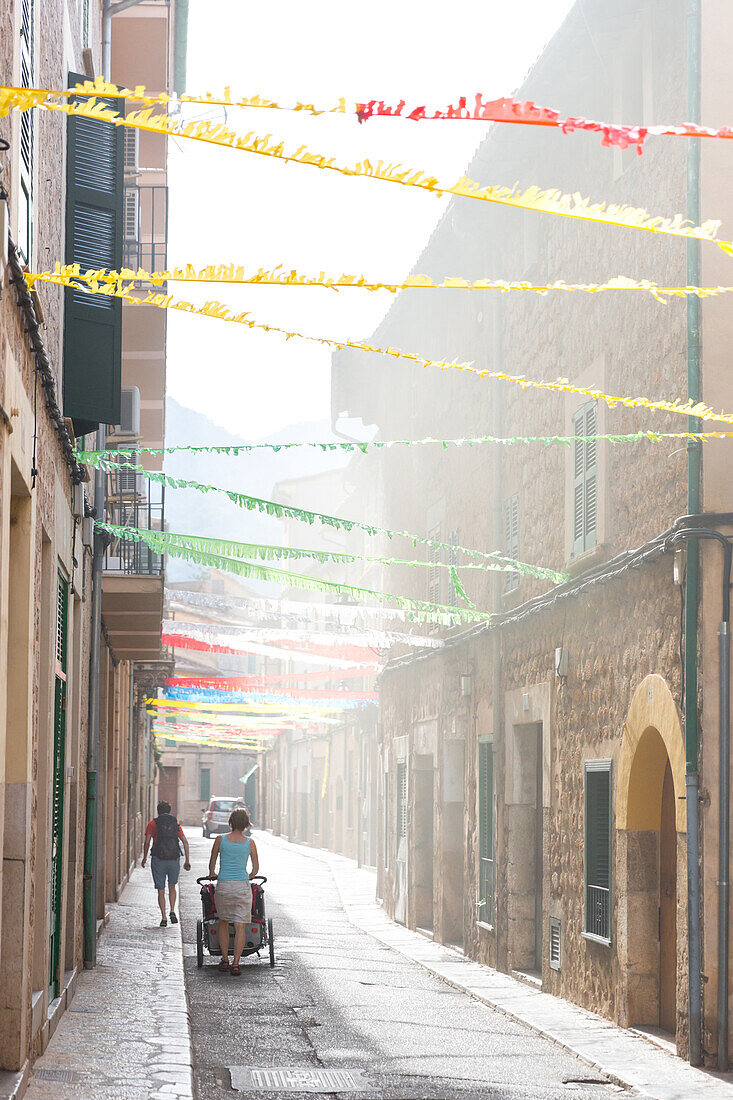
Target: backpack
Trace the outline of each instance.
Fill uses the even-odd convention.
[[[176,817],[171,814],[161,814],[155,819],[156,833],[152,853],[157,858],[163,860],[175,860],[180,858],[179,833],[179,826]]]

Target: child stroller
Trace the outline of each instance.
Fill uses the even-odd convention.
[[[245,943],[241,958],[257,953],[258,958],[262,949],[269,948],[270,967],[274,967],[275,963],[273,924],[272,919],[266,917],[264,891],[263,887],[268,878],[261,876],[256,876],[251,882],[252,894],[252,922],[246,926]],[[197,920],[197,964],[200,969],[204,961],[204,946],[210,956],[222,956],[218,938],[218,916],[216,911],[214,882],[207,875],[196,880],[201,886],[202,917]],[[229,932],[229,953],[233,954],[234,938],[234,928],[230,923]]]

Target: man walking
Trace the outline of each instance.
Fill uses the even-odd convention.
[[[165,889],[167,880],[168,884],[170,908],[170,919],[172,924],[178,924],[178,919],[175,912],[176,896],[176,885],[178,881],[180,868],[180,842],[182,842],[185,854],[184,870],[191,870],[190,855],[188,842],[179,823],[172,813],[170,804],[164,800],[157,804],[157,817],[149,822],[146,831],[142,866],[145,867],[149,850],[152,841],[151,871],[161,913],[160,927],[167,926]]]

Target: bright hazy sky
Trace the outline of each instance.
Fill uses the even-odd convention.
[[[187,92],[217,92],[230,84],[233,96],[259,94],[283,104],[305,101],[327,106],[344,96],[347,101],[380,99],[439,107],[478,91],[490,98],[512,94],[572,5],[572,0],[527,0],[514,4],[492,0],[466,0],[459,6],[427,0],[372,0],[367,4],[346,0],[270,0],[255,5],[239,0],[191,0]],[[305,273],[363,273],[382,282],[406,275],[445,207],[445,202],[425,193],[372,180],[363,180],[180,139],[170,143],[169,264],[241,263],[249,268],[282,266]],[[292,423],[330,417],[330,350],[214,320],[171,313],[169,319],[168,392],[242,438],[262,437]],[[289,112],[229,110],[227,123],[239,132],[271,133],[293,150],[302,144],[349,164],[364,157],[385,159],[428,171],[451,184],[461,175],[486,129],[479,123],[372,120],[361,127],[353,116],[309,117]],[[192,301],[216,297],[269,323],[325,337],[365,339],[383,316],[393,298],[386,292],[311,289],[206,287],[205,292],[172,283],[171,290]],[[224,118],[221,111],[202,109],[203,117]]]

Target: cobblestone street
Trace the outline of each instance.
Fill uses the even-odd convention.
[[[72,1001],[42,1057],[36,1062],[26,1096],[32,1100],[228,1100],[238,1096],[301,1097],[316,1094],[393,1100],[593,1100],[613,1096],[645,1096],[670,1100],[733,1097],[733,1086],[727,1081],[692,1069],[683,1061],[620,1029],[473,963],[390,922],[368,895],[373,878],[346,859],[302,848],[261,833],[258,838],[269,915],[274,918],[276,966],[271,970],[267,956],[247,958],[240,979],[220,974],[209,955],[198,969],[194,932],[200,908],[196,876],[205,874],[211,843],[190,829],[193,868],[182,877],[181,925],[161,929],[148,869],[136,868],[100,939],[98,969],[80,974]],[[592,1065],[590,1050],[604,1066]]]

